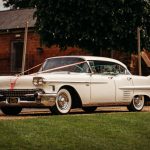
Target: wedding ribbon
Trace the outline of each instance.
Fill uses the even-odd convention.
[[[38,67],[44,63],[40,63],[42,64],[39,64],[29,69],[24,71],[24,72],[21,73],[16,75],[16,79],[14,79],[13,82],[11,78],[10,80],[10,90],[13,91],[17,81],[19,78],[19,76],[23,75],[25,73]],[[79,62],[71,64],[58,67],[50,69],[49,69],[42,71],[32,74],[33,75],[35,75],[41,73],[45,73],[56,70],[69,67],[80,64],[84,63],[87,61],[82,61],[80,62]]]

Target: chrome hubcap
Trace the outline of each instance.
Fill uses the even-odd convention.
[[[60,93],[60,95],[58,97],[58,105],[61,110],[66,110],[68,107],[69,101],[68,96],[64,93]]]
[[[143,106],[143,96],[139,96],[134,98],[134,103],[135,107],[139,108],[139,107]]]

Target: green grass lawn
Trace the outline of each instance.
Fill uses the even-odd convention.
[[[97,149],[102,150],[150,150],[150,113],[148,112],[133,113],[123,112],[118,112],[116,113],[99,113],[75,115],[55,116],[51,116],[39,117],[31,119],[17,120],[0,120],[0,150],[35,150],[33,149],[42,150],[58,150],[56,149],[63,150],[61,149],[70,150],[93,150]]]

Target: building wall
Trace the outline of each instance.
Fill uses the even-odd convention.
[[[27,45],[26,62],[26,66],[25,70],[30,68],[43,62],[46,58],[54,56],[69,55],[87,55],[89,54],[85,51],[78,48],[72,47],[67,48],[67,50],[61,51],[59,47],[55,46],[50,47],[50,48],[43,46],[41,46],[40,41],[39,35],[33,32],[29,32],[28,35]],[[10,33],[0,34],[0,71],[0,75],[14,74],[18,72],[16,72],[12,71],[11,67],[12,59],[11,61],[12,53],[12,42],[17,41],[23,41],[24,37],[24,34],[20,32],[16,33]],[[40,54],[37,50],[38,48],[42,48],[43,50],[42,54],[41,52]],[[33,70],[36,71],[37,69]],[[28,72],[31,73],[31,72],[32,71]]]
[[[13,38],[13,36],[8,34],[9,35],[2,34],[4,35],[0,35],[0,67],[1,65],[0,70],[0,74],[6,73],[7,74],[10,70],[10,53],[11,41]]]
[[[27,46],[26,61],[26,65],[25,70],[26,70],[35,66],[43,62],[46,58],[55,56],[70,55],[92,55],[86,51],[83,50],[75,47],[68,47],[67,50],[60,50],[60,48],[54,45],[49,48],[40,44],[40,38],[38,34],[30,31],[28,34]],[[9,75],[19,73],[16,71],[12,71],[12,67],[11,66],[13,61],[12,58],[12,44],[13,42],[22,41],[24,40],[24,33],[20,31],[10,31],[14,33],[7,32],[9,33],[0,33],[0,75]],[[107,51],[103,50],[104,51],[100,51],[100,56],[106,57],[110,57],[119,60],[127,65],[129,69],[133,74],[137,74],[137,68],[130,64],[133,62],[130,60],[134,59],[131,57],[131,54],[120,51],[114,51],[116,50],[111,51]],[[35,69],[27,73],[32,73],[37,71],[39,68],[39,67]],[[42,53],[39,53],[37,49],[39,48],[41,48],[43,49]]]

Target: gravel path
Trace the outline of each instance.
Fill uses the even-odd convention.
[[[0,110],[0,120],[12,120],[21,119],[36,118],[48,116],[51,116],[51,111],[50,113],[49,109],[33,109],[29,108],[31,109],[23,109],[21,113],[17,116],[8,116],[4,115]],[[110,113],[119,112],[117,113],[122,112],[128,112],[127,108],[125,107],[100,107],[93,113]],[[72,111],[71,109],[70,115],[77,115],[88,114],[86,113],[81,109],[73,109]],[[143,110],[141,111],[144,112],[150,112],[150,106],[145,106]]]

